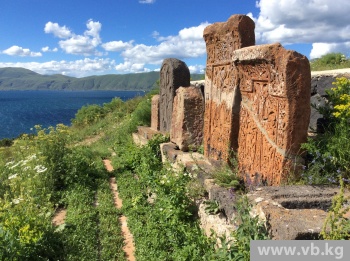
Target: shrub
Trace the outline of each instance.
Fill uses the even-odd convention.
[[[336,87],[326,91],[328,95],[328,103],[323,107],[319,108],[320,112],[323,113],[324,117],[328,123],[325,127],[325,131],[323,134],[319,134],[315,139],[309,139],[307,143],[302,145],[302,148],[306,149],[308,153],[308,162],[306,166],[304,166],[305,172],[301,175],[305,183],[314,184],[337,183],[339,174],[344,178],[346,183],[350,176],[350,125],[349,108],[350,104],[347,98],[350,94],[350,80],[343,78],[338,78],[334,84]]]
[[[106,116],[106,112],[103,107],[102,107],[98,105],[90,105],[88,106],[84,106],[76,113],[75,117],[72,121],[72,124],[76,126],[83,126],[90,125],[93,123],[95,123]]]

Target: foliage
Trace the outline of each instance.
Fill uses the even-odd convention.
[[[209,200],[202,202],[206,205],[205,209],[205,212],[208,214],[214,215],[219,213],[221,210],[218,202],[214,200]]]
[[[238,171],[238,164],[235,154],[231,159],[230,165],[224,165],[213,173],[212,175],[215,181],[215,183],[221,186],[226,188],[230,188],[234,191],[239,192],[243,192],[245,189],[243,180],[237,175]]]
[[[93,260],[97,260],[98,254],[98,250],[96,246],[98,232],[97,231],[97,224],[98,216],[96,208],[93,206],[94,200],[94,191],[84,186],[77,185],[76,187],[66,193],[66,197],[65,200],[68,206],[67,216],[63,227],[59,228],[63,234],[63,238],[64,250],[67,260],[88,261]]]
[[[125,260],[124,251],[123,253],[122,249],[124,245],[124,240],[122,236],[121,225],[118,218],[119,211],[115,208],[113,195],[110,188],[107,180],[102,180],[99,185],[99,188],[97,192],[96,197],[98,201],[97,212],[98,210],[99,220],[98,225],[99,231],[100,253],[100,260]]]
[[[341,174],[347,184],[350,177],[350,156],[349,152],[350,148],[350,126],[349,122],[350,120],[349,113],[347,108],[349,105],[344,97],[350,94],[350,80],[343,78],[338,78],[335,83],[335,87],[326,91],[328,96],[328,102],[324,106],[319,108],[327,123],[324,134],[320,134],[314,139],[309,139],[307,143],[302,145],[302,148],[307,150],[308,156],[308,162],[306,166],[304,166],[305,171],[302,175],[302,182],[310,184],[334,184],[338,182],[338,176]]]
[[[233,260],[239,260],[250,261],[250,240],[264,240],[268,239],[268,234],[264,224],[261,223],[258,216],[252,217],[251,213],[251,206],[247,197],[243,196],[238,200],[237,205],[237,217],[235,221],[239,224],[238,228],[233,232],[233,237],[236,239],[233,244],[231,250],[234,256]]]
[[[88,106],[84,106],[76,113],[75,117],[72,121],[73,124],[79,126],[83,126],[90,125],[97,122],[101,119],[105,117],[105,111],[102,106],[96,105],[90,105]]]
[[[0,141],[0,147],[9,147],[13,145],[13,139],[5,138],[1,140]]]
[[[329,53],[322,56],[321,57],[310,62],[311,68],[312,71],[327,70],[345,68],[349,68],[350,66],[350,60],[346,58],[345,54],[339,53]]]
[[[324,240],[350,240],[350,221],[343,216],[350,210],[350,206],[345,207],[349,200],[349,198],[346,198],[344,194],[344,183],[341,177],[340,179],[340,184],[341,186],[340,191],[337,195],[333,197],[332,204],[325,221],[322,229],[321,234]]]
[[[127,146],[132,152],[127,150],[126,155],[137,155],[137,162],[130,161],[130,166],[124,168],[123,174],[118,171],[118,182],[120,190],[120,194],[123,199],[123,211],[128,218],[130,226],[136,245],[136,256],[137,260],[192,260],[205,255],[209,250],[213,251],[213,246],[210,242],[202,233],[197,222],[194,218],[193,206],[193,201],[189,198],[186,184],[192,179],[189,174],[181,172],[175,172],[162,164],[159,149],[159,144],[165,140],[160,136],[156,136],[149,144],[140,148]],[[156,195],[152,204],[148,200],[151,195]],[[127,149],[123,146],[122,150]]]

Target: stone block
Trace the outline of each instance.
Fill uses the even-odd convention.
[[[204,151],[206,156],[218,160],[227,160],[229,156],[229,152],[230,148],[237,149],[237,138],[239,121],[239,103],[240,99],[234,74],[232,60],[233,51],[245,47],[255,45],[255,36],[254,31],[255,25],[252,19],[244,15],[234,15],[229,18],[227,22],[215,23],[206,27],[203,34],[206,44],[207,56],[205,82],[205,95],[204,140]]]
[[[320,233],[327,215],[327,212],[332,204],[332,199],[339,191],[339,187],[323,186],[293,185],[295,186],[275,187],[265,187],[259,188],[249,193],[248,196],[253,205],[252,212],[253,215],[258,215],[261,220],[264,221],[268,230],[270,237],[275,240],[292,240],[301,239],[305,240],[314,239],[318,239]],[[349,197],[349,190],[344,194]]]
[[[151,106],[151,128],[154,130],[159,130],[159,97],[161,96],[157,95],[155,95],[152,97]]]
[[[203,138],[203,127],[204,105],[204,100],[200,88],[195,87],[191,86],[192,87],[181,87],[177,89],[176,94],[173,105],[172,121],[171,125],[170,136],[171,141],[175,143],[181,151],[196,150],[201,146]]]
[[[265,45],[243,48],[233,52],[233,57],[235,77],[238,81],[237,85],[241,94],[241,98],[238,139],[238,153],[239,171],[249,185],[279,185],[287,180],[289,175],[297,173],[301,163],[300,153],[301,153],[300,145],[307,141],[307,133],[310,117],[310,91],[311,77],[309,61],[306,57],[296,52],[284,49],[280,44]]]
[[[184,62],[174,58],[168,58],[163,61],[160,72],[160,86],[159,109],[159,115],[160,131],[170,132],[171,126],[171,120],[173,108],[173,102],[175,95],[176,90],[181,86],[190,86],[190,74],[189,70],[187,66]]]

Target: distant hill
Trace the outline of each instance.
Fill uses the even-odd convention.
[[[147,91],[156,86],[156,83],[159,78],[159,72],[138,73],[130,74],[113,74],[97,76],[92,76],[80,78],[71,77],[57,74],[53,75],[42,75],[27,69],[7,67],[8,68],[0,68],[0,90],[143,90]],[[192,80],[204,79],[204,75],[200,74],[194,74],[190,76]]]

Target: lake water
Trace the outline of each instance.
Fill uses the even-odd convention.
[[[66,125],[70,125],[71,119],[75,117],[76,112],[84,105],[95,104],[101,105],[110,102],[114,97],[119,97],[124,101],[144,94],[143,92],[137,91],[53,91],[0,91],[0,139],[7,138],[13,138],[23,133],[33,133],[33,126],[40,125],[45,128],[61,123]]]

